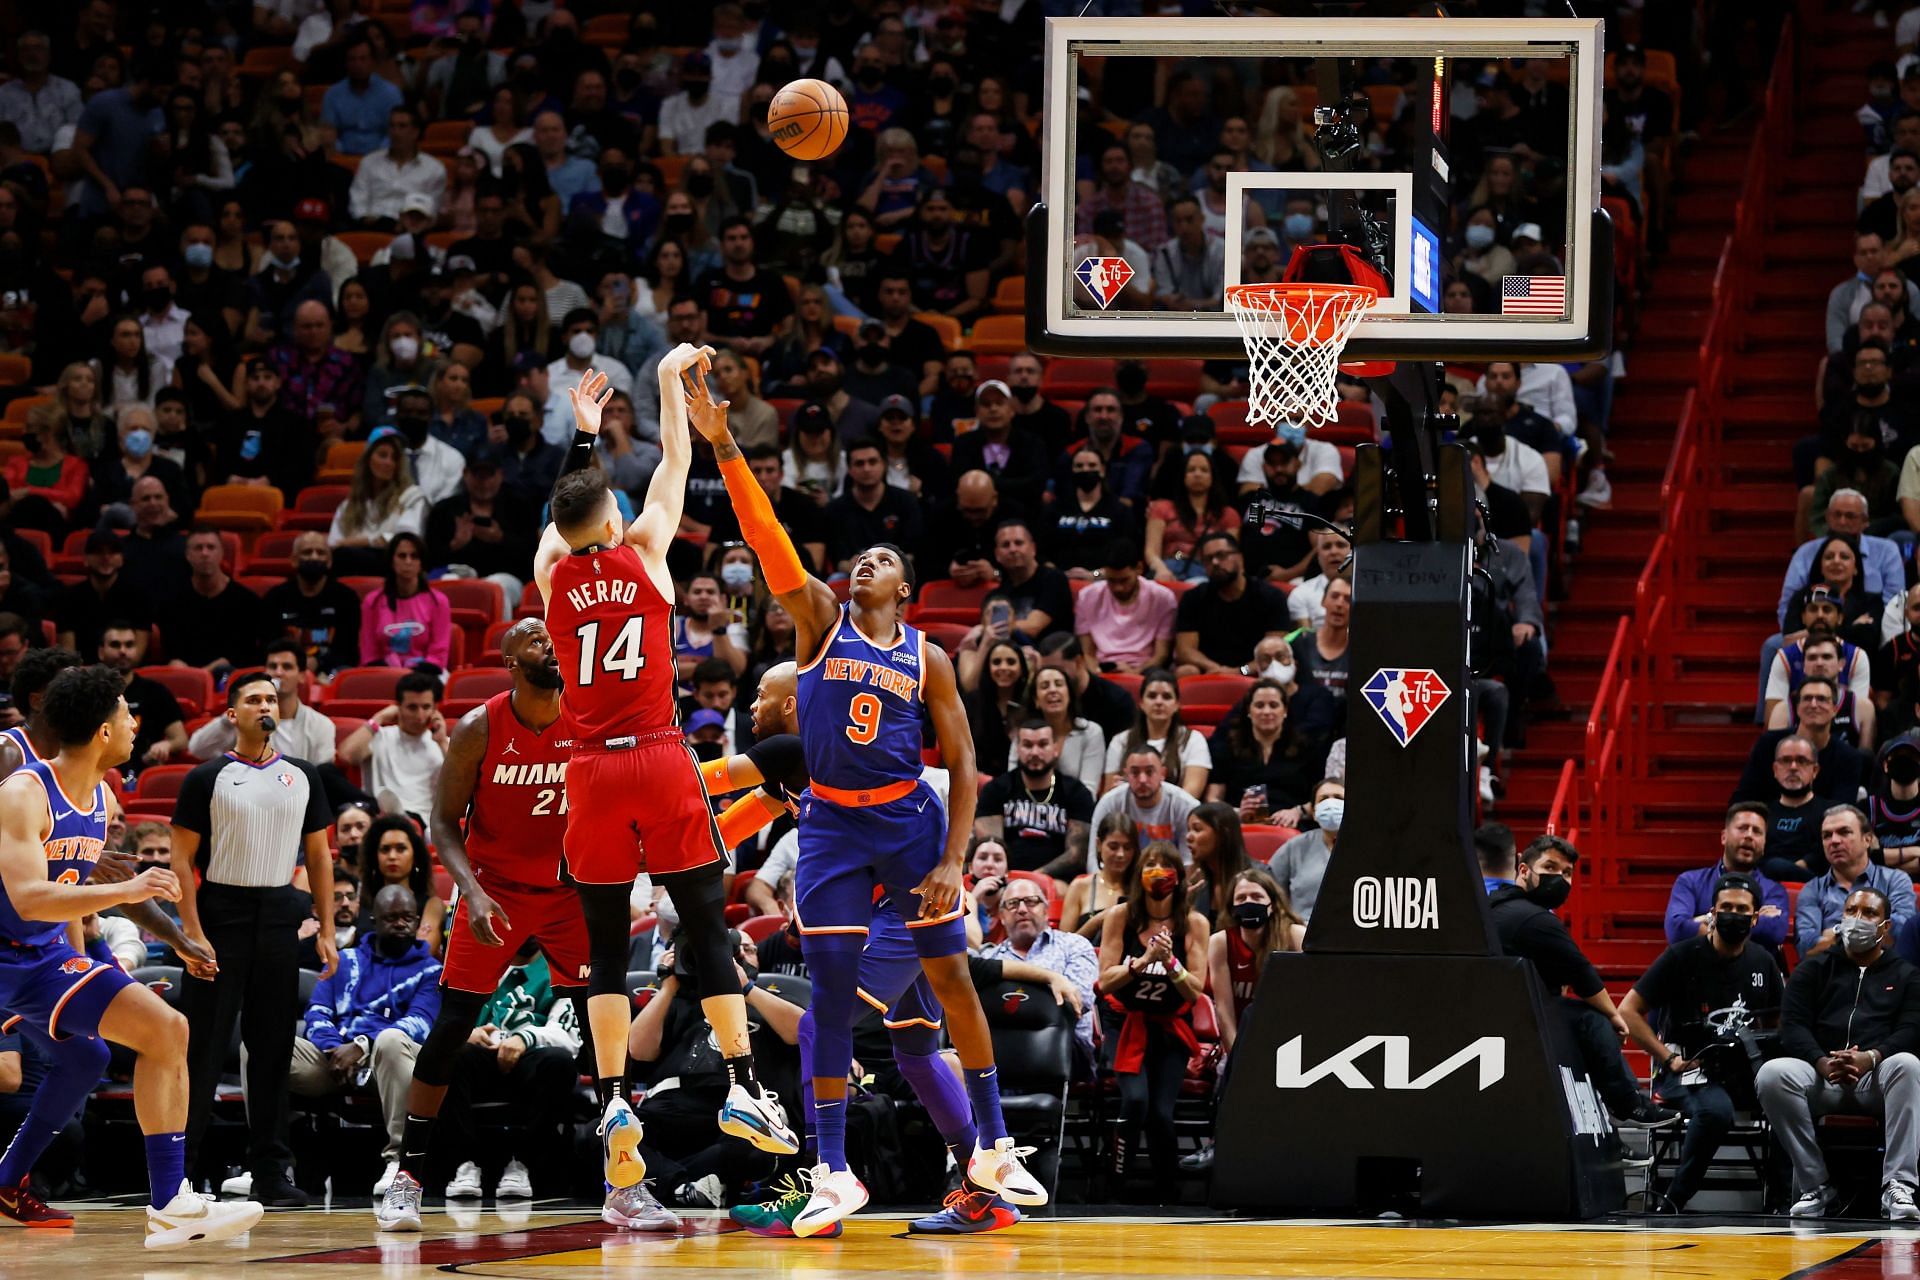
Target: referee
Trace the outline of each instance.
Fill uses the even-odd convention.
[[[332,902],[332,863],[325,833],[330,820],[322,782],[310,763],[278,755],[269,742],[279,704],[276,686],[264,672],[236,676],[229,686],[226,716],[235,725],[236,741],[230,752],[196,766],[183,782],[172,825],[172,860],[183,890],[178,912],[185,932],[208,946],[221,966],[213,980],[185,977],[179,1005],[189,1024],[188,1169],[198,1182],[197,1157],[237,1018],[247,1053],[248,1168],[253,1180],[250,1198],[270,1205],[306,1205],[310,1200],[289,1179],[287,1100],[294,1025],[299,1015],[299,928],[311,912],[311,902]],[[330,929],[313,938],[326,976],[334,972],[339,958]],[[305,855],[311,898],[291,885],[301,854]]]

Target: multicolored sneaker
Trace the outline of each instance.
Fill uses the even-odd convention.
[[[604,1180],[615,1188],[631,1187],[641,1182],[646,1172],[645,1162],[639,1151],[643,1127],[625,1098],[616,1097],[607,1104],[598,1128],[599,1135],[603,1138],[604,1162]]]
[[[736,1206],[730,1212],[730,1218],[751,1234],[766,1237],[797,1238],[793,1226],[794,1221],[806,1207],[811,1197],[813,1170],[807,1169],[783,1178],[770,1189],[776,1193],[772,1199],[760,1203]],[[833,1238],[842,1234],[842,1224],[836,1221],[829,1228],[815,1233],[812,1238]]]
[[[779,1155],[792,1155],[799,1151],[799,1142],[789,1125],[777,1094],[756,1082],[751,1085],[732,1084],[718,1118],[718,1125],[722,1132],[744,1139],[760,1150]]]
[[[868,1203],[869,1195],[863,1184],[850,1170],[834,1170],[824,1163],[813,1166],[811,1177],[812,1192],[807,1204],[793,1220],[792,1225],[795,1236],[813,1237],[840,1230],[841,1220],[857,1212]]]
[[[72,1214],[49,1206],[32,1190],[29,1174],[13,1187],[0,1187],[0,1227],[53,1228],[72,1228],[75,1220]]]
[[[911,1221],[909,1232],[929,1234],[967,1234],[994,1231],[1018,1224],[1023,1219],[1020,1211],[994,1193],[983,1189],[963,1186],[948,1194],[939,1212]]]
[[[608,1186],[601,1219],[611,1225],[634,1231],[677,1231],[682,1225],[682,1219],[659,1203],[643,1183],[629,1187],[616,1189]]]
[[[975,1185],[998,1193],[1011,1204],[1026,1206],[1044,1206],[1049,1199],[1048,1192],[1021,1163],[1023,1158],[1036,1152],[1034,1147],[1016,1146],[1012,1137],[998,1139],[990,1148],[975,1147],[967,1166],[967,1177]]]

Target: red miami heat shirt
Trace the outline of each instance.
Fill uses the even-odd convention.
[[[580,750],[590,749],[606,739],[647,734],[678,726],[672,644],[672,601],[663,599],[648,577],[636,549],[624,544],[614,548],[566,556],[553,569],[546,621],[566,684],[564,703],[571,736]]]
[[[489,737],[466,819],[466,852],[481,883],[500,881],[529,886],[558,885],[561,846],[566,830],[567,803],[565,774],[572,747],[564,714],[543,732],[531,730],[514,715],[510,691],[494,695],[485,704]]]

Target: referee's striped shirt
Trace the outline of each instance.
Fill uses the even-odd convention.
[[[285,887],[304,858],[304,836],[326,829],[331,822],[321,781],[309,762],[273,754],[263,763],[253,763],[230,753],[196,766],[183,781],[173,820],[174,824],[201,837],[196,864],[208,882],[235,887]]]

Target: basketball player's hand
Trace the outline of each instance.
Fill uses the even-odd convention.
[[[710,359],[713,353],[711,348],[696,346],[690,343],[681,343],[662,357],[657,368],[658,377],[663,390],[674,384],[679,384],[684,392],[683,375],[700,364],[703,355]]]
[[[171,870],[161,867],[151,867],[132,878],[122,902],[135,903],[158,897],[170,902],[177,902],[180,897],[180,886]]]
[[[119,851],[108,851],[103,853],[96,864],[90,880],[95,883],[122,883],[130,880],[140,873],[142,865],[135,854]]]
[[[505,1073],[510,1072],[526,1052],[526,1042],[515,1034],[504,1038],[499,1041],[496,1051],[496,1061],[501,1072]]]
[[[577,429],[596,436],[600,428],[602,412],[612,393],[605,374],[589,369],[579,385],[568,390]]]
[[[925,877],[915,889],[922,901],[921,918],[933,919],[948,914],[959,900],[962,887],[962,876],[959,862],[943,859]]]
[[[697,370],[682,376],[682,383],[687,395],[690,419],[702,436],[714,445],[721,445],[731,439],[728,417],[729,400],[715,401],[706,374],[710,368],[711,348],[702,347]]]
[[[511,932],[511,926],[503,909],[484,892],[476,888],[465,900],[469,927],[477,941],[486,946],[503,946],[502,932]]]
[[[201,980],[210,980],[218,975],[219,969],[212,947],[202,939],[183,934],[179,943],[173,949],[190,975]]]

